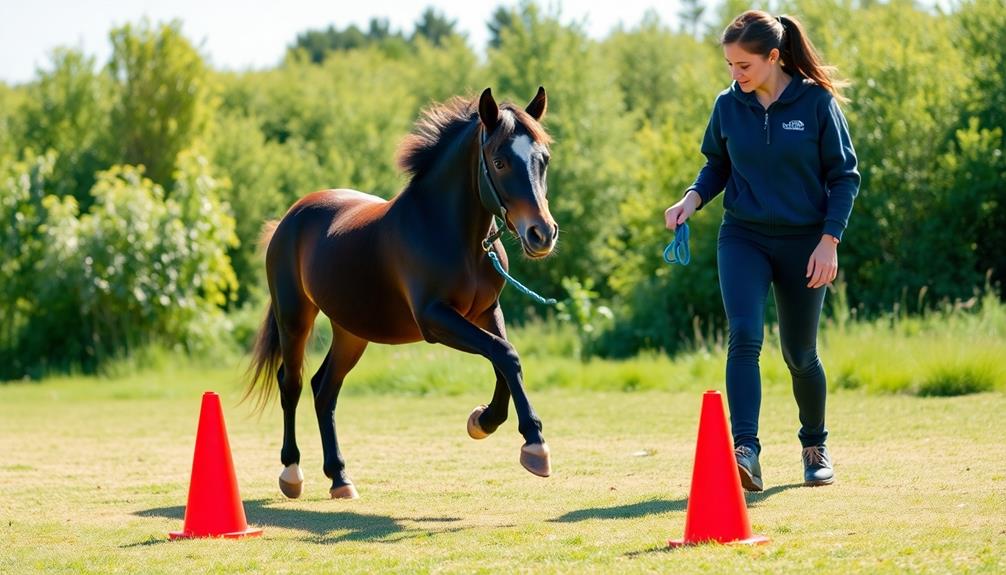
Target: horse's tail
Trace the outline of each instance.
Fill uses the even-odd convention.
[[[261,413],[267,405],[272,396],[271,392],[273,388],[268,384],[277,372],[281,359],[281,349],[278,328],[271,300],[255,341],[252,360],[247,372],[248,384],[242,402],[256,394],[254,411]],[[260,249],[265,252],[275,232],[279,222],[274,220],[264,222],[259,241]]]
[[[249,378],[248,385],[242,400],[243,402],[255,394],[255,411],[261,413],[271,400],[273,387],[268,384],[276,374],[281,361],[281,350],[278,327],[271,303],[258,332],[254,346],[252,360],[248,370]]]

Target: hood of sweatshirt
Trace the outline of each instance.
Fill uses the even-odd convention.
[[[800,75],[795,75],[779,97],[773,104],[789,104],[796,100],[815,84],[812,80]],[[742,102],[758,109],[764,109],[758,100],[754,91],[747,93],[740,88],[738,82],[734,81],[729,88],[732,96]]]

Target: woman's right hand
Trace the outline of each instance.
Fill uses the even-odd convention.
[[[689,190],[681,200],[665,210],[665,225],[670,231],[675,231],[678,226],[685,222],[688,218],[692,216],[701,204],[701,198],[697,192],[693,190]]]

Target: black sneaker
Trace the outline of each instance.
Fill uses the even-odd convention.
[[[742,486],[746,491],[755,491],[759,492],[763,490],[763,484],[761,474],[761,470],[757,452],[751,447],[746,445],[742,445],[735,448],[735,456]]]
[[[815,486],[828,485],[834,483],[834,475],[833,466],[827,449],[825,445],[817,445],[803,448],[802,455],[804,470],[805,486]]]

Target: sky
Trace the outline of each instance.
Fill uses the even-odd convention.
[[[62,46],[76,48],[97,59],[99,65],[106,63],[111,52],[107,34],[112,28],[148,16],[152,22],[183,21],[182,31],[201,51],[215,69],[242,70],[275,66],[280,62],[287,46],[293,43],[298,33],[311,29],[344,28],[353,23],[364,30],[372,17],[388,18],[392,29],[410,32],[426,6],[434,6],[449,19],[457,20],[457,30],[467,34],[470,45],[481,53],[488,39],[486,24],[497,5],[515,6],[518,0],[422,0],[406,2],[399,0],[286,0],[280,1],[244,0],[0,0],[0,81],[15,84],[32,80],[38,67],[49,69],[51,49]],[[586,20],[586,30],[595,38],[604,38],[619,22],[631,28],[639,23],[648,9],[654,9],[664,23],[674,25],[678,8],[677,0],[566,0],[558,4],[545,0],[538,3],[543,6],[559,5],[562,22]]]

